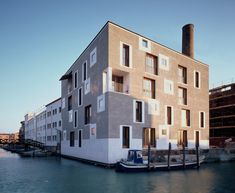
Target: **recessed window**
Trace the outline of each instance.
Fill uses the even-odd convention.
[[[83,76],[83,81],[86,81],[87,79],[87,62],[84,62],[82,67],[84,68],[82,68],[83,72],[82,74]]]
[[[90,139],[96,139],[96,124],[90,124]]]
[[[137,122],[144,123],[144,102],[142,101],[138,101],[134,100],[134,122]]]
[[[159,57],[159,68],[164,69],[162,70],[167,70],[168,72],[169,68],[169,58],[168,57],[161,54],[160,53],[158,59]]]
[[[200,128],[205,128],[205,112],[199,112],[199,120]]]
[[[173,81],[164,79],[164,92],[167,94],[173,95],[174,93],[174,86]]]
[[[65,107],[65,98],[62,98],[62,109],[66,108]]]
[[[80,87],[78,91],[78,106],[81,106],[82,104],[82,99],[83,101],[82,96],[83,98],[82,91],[82,87]]]
[[[89,93],[90,91],[90,78],[89,78],[84,82],[84,86],[85,92],[84,90],[85,95]]]
[[[186,88],[178,87],[178,104],[183,105],[187,105],[187,89]]]
[[[148,114],[157,115],[161,114],[160,113],[159,101],[158,101],[154,99],[148,99]]]
[[[191,126],[190,125],[190,110],[182,109],[181,111],[182,125],[182,126],[187,127]]]
[[[178,75],[179,81],[180,83],[187,84],[187,68],[182,66],[178,66]]]
[[[105,110],[105,95],[101,95],[97,97],[97,112],[101,112]]]
[[[97,55],[96,48],[94,48],[92,52],[90,54],[90,67],[92,67],[97,61]]]
[[[70,133],[70,147],[74,147],[75,136],[75,132],[73,131],[71,132]]]
[[[195,88],[200,88],[200,72],[196,71],[194,71],[194,84]]]
[[[72,122],[73,120],[73,110],[69,110],[71,111],[68,111],[69,115],[69,122]]]
[[[177,133],[177,145],[180,146],[185,145],[185,147],[188,147],[187,130],[179,130]]]
[[[74,89],[76,89],[78,84],[78,74],[77,70],[74,74]]]
[[[123,66],[130,67],[130,46],[126,44],[122,44],[122,64]]]
[[[82,130],[79,130],[78,133],[78,147],[82,147]]]
[[[173,116],[172,107],[171,106],[167,106],[166,109],[166,121],[167,125],[172,125],[173,123]]]
[[[68,110],[69,112],[72,108],[72,95],[68,97]]]
[[[150,79],[146,78],[144,78],[143,81],[143,92],[145,96],[150,98],[155,99],[155,80]]]
[[[156,142],[155,138],[156,138],[155,132],[155,128],[144,128],[143,131],[143,147],[146,148],[147,148],[149,143],[150,147],[156,147]]]
[[[85,107],[85,125],[90,123],[91,121],[91,105],[89,105]]]
[[[149,54],[146,54],[145,70],[146,72],[156,75],[158,74],[158,61],[157,57]]]
[[[74,111],[74,128],[77,128],[78,124],[77,126],[78,122],[78,111]]]
[[[116,92],[123,92],[123,76],[120,76],[112,75],[112,90]]]
[[[122,129],[122,147],[125,148],[129,148],[130,146],[130,127],[126,126],[123,126]]]
[[[144,39],[142,39],[142,46],[146,48],[148,48],[148,41]]]

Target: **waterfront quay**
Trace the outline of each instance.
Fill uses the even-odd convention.
[[[235,162],[220,163],[202,164],[199,170],[188,170],[164,172],[137,173],[133,174],[117,173],[112,169],[94,166],[67,159],[51,156],[53,157],[33,158],[23,158],[14,153],[8,152],[0,148],[0,193],[10,193],[14,192],[21,193],[68,193],[79,192],[84,193],[89,192],[103,193],[107,192],[118,193],[127,193],[131,192],[140,193],[159,193],[171,192],[178,193],[211,193],[209,192],[218,193],[235,193],[235,178],[234,174],[235,168]]]

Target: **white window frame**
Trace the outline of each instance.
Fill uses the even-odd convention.
[[[133,100],[133,122],[136,123],[145,123],[145,102],[141,100]],[[141,102],[142,104],[142,122],[136,122],[136,102]]]
[[[99,113],[105,111],[105,95],[103,94],[97,97],[97,113]],[[102,100],[102,104],[100,107],[99,104],[100,100]]]
[[[88,73],[87,70],[88,72],[87,61],[87,60],[83,62],[82,65],[82,81],[84,82],[88,79],[88,75],[87,77]],[[86,79],[84,79],[84,65],[86,62]]]
[[[97,48],[96,47],[91,51],[90,56],[90,67],[92,67],[97,61]],[[92,57],[94,53],[95,54],[95,58],[93,62],[92,60]]]
[[[130,125],[120,125],[120,137],[119,135],[120,141],[120,147],[123,149],[131,149],[132,147],[132,126]],[[123,137],[122,139],[123,135],[123,127],[129,127],[129,148],[123,148]]]
[[[73,110],[69,110],[71,111],[68,111],[68,119],[70,123],[73,122]]]
[[[141,37],[139,37],[139,49],[143,51],[148,52],[150,53],[151,51],[151,41],[145,38]],[[142,43],[144,42],[142,41],[146,41],[148,46],[149,47],[144,47]]]
[[[169,57],[166,56],[162,54],[159,54],[158,60],[159,68],[163,70],[169,71],[170,67],[169,61]],[[162,59],[165,59],[167,63],[167,65],[166,66],[162,64]]]
[[[132,46],[130,44],[123,42],[120,41],[120,66],[127,68],[132,68],[133,67],[132,64]],[[122,52],[123,46],[124,45],[130,46],[129,47],[129,67],[126,66],[122,64],[122,58],[123,50]]]
[[[190,110],[189,109],[181,109],[181,126],[187,128],[191,128],[192,122],[191,121],[191,117],[192,115]],[[187,116],[187,110],[189,110],[190,114],[190,124],[191,125],[187,126],[187,119],[186,114]],[[186,112],[185,117],[185,126],[182,121],[183,116],[182,118],[182,111],[184,110]]]
[[[200,71],[194,70],[194,88],[199,89],[201,89],[201,75]],[[196,87],[196,72],[198,72],[199,76],[199,87]]]
[[[170,105],[165,105],[165,125],[172,126],[174,125],[174,107]],[[167,107],[171,107],[171,124],[168,124],[167,121],[168,121],[167,118]]]
[[[78,94],[77,101],[78,99],[77,103],[78,101],[78,107],[82,106],[83,104],[83,87],[80,87],[78,90]],[[79,95],[80,89],[81,91],[81,104],[79,104],[79,99],[80,101]]]
[[[170,80],[164,79],[164,93],[167,94],[174,95],[174,82]],[[169,86],[173,89],[170,90],[168,86]]]
[[[206,114],[205,111],[199,111],[199,128],[205,128],[205,123],[206,123],[205,119],[206,115],[205,117]],[[204,127],[201,127],[201,113],[203,113],[204,121],[203,123]]]
[[[78,88],[78,71],[76,71],[74,72],[73,81],[74,89]],[[75,79],[76,81],[75,76],[77,76],[77,81],[75,85]],[[76,87],[75,88],[75,86],[76,86]]]
[[[90,91],[90,86],[91,88],[90,83],[90,78],[88,78],[84,83],[84,93],[85,95],[89,93]]]
[[[148,99],[148,114],[155,115],[160,115],[160,104],[158,100],[154,99]]]

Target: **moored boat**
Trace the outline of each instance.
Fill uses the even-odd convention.
[[[183,161],[183,160],[172,157],[172,158],[169,162],[165,161],[159,162],[153,162],[149,163],[148,161],[143,160],[142,151],[140,150],[129,150],[127,160],[122,160],[116,163],[116,171],[119,172],[136,172],[155,171],[164,171],[175,170],[186,169],[199,168],[204,159],[204,156],[200,156],[198,162],[197,159],[191,159]]]

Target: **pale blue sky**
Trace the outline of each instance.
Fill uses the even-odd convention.
[[[181,52],[181,29],[184,24],[191,23],[195,24],[195,58],[210,65],[210,85],[214,84],[217,85],[224,81],[228,82],[235,77],[235,64],[234,59],[235,53],[235,1],[231,0],[170,0],[159,1],[157,0],[121,0],[115,1],[109,0],[105,1],[101,0],[94,1],[88,0],[81,1],[69,0],[0,0],[0,132],[10,132],[17,131],[20,126],[20,121],[24,119],[24,114],[29,111],[34,110],[52,101],[60,96],[60,84],[59,79],[63,73],[67,70],[106,22],[110,20],[133,31],[137,32],[171,48]]]

